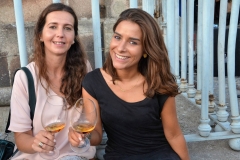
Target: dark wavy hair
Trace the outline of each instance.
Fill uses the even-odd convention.
[[[131,8],[126,10],[122,12],[113,27],[113,32],[115,32],[116,28],[120,22],[125,21],[130,21],[135,23],[139,25],[142,32],[142,37],[143,53],[146,53],[148,55],[147,58],[141,58],[138,64],[138,71],[146,78],[146,82],[148,85],[148,89],[144,94],[148,97],[153,97],[157,93],[162,94],[166,94],[170,96],[175,96],[180,93],[178,91],[178,86],[176,82],[175,76],[171,73],[170,68],[170,64],[166,47],[163,38],[162,33],[159,26],[155,20],[151,15],[144,11],[140,9],[136,9]],[[110,54],[109,53],[103,66],[103,69],[111,75],[113,79],[113,84],[115,80],[120,80],[115,69],[113,66]]]
[[[40,42],[40,37],[43,29],[46,22],[46,18],[49,13],[56,11],[64,11],[69,13],[73,16],[74,20],[74,27],[75,37],[74,39],[75,43],[71,45],[71,46],[67,53],[66,60],[64,67],[64,76],[63,74],[60,90],[64,95],[70,107],[73,106],[77,99],[82,96],[81,83],[83,78],[87,72],[87,65],[86,54],[80,41],[78,33],[78,19],[73,9],[70,7],[61,3],[52,3],[43,10],[39,17],[35,27],[34,36],[34,52],[33,56],[32,61],[34,61],[39,71],[39,77],[40,81],[44,88],[48,91],[50,83],[50,81],[46,71],[47,71],[47,68],[45,60],[45,56],[44,43]],[[42,78],[46,80],[48,86],[46,87],[43,85],[41,80]]]

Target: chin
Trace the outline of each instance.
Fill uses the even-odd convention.
[[[121,70],[125,69],[125,67],[121,65],[113,65],[113,67],[117,70]]]
[[[55,54],[60,55],[66,54],[68,52],[66,51],[56,51]]]

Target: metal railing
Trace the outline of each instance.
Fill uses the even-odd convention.
[[[162,0],[162,21],[163,31],[166,32],[166,42],[173,72],[176,76],[178,82],[179,81],[178,68],[178,59],[175,58],[181,56],[181,78],[179,87],[185,97],[194,104],[201,110],[200,124],[198,127],[198,133],[195,134],[185,135],[186,142],[222,139],[231,139],[229,142],[230,147],[240,151],[240,146],[236,146],[236,142],[240,142],[240,122],[239,111],[236,88],[235,71],[235,55],[240,53],[235,53],[238,22],[238,18],[240,2],[239,0],[232,0],[232,5],[229,29],[228,39],[227,52],[228,56],[227,61],[227,70],[228,74],[227,78],[228,82],[231,114],[231,122],[228,122],[229,114],[225,102],[226,96],[225,85],[225,59],[224,55],[225,37],[226,26],[227,0],[220,0],[220,15],[218,33],[218,48],[217,52],[218,66],[219,98],[219,102],[217,111],[214,111],[213,80],[214,79],[213,74],[214,49],[213,44],[214,40],[213,36],[214,22],[214,8],[215,0],[198,0],[198,8],[197,39],[197,50],[194,52],[194,34],[193,30],[194,20],[194,0],[181,0],[181,7],[177,1]],[[195,73],[197,78],[197,89],[194,85],[194,54],[197,54],[197,72]],[[211,131],[210,120],[217,124],[218,129],[213,132]],[[179,17],[177,8],[181,8],[181,13],[180,22],[179,21]],[[175,28],[175,33],[173,27],[173,26],[177,27],[179,22],[180,24],[180,28]],[[181,48],[181,55],[177,54],[179,48]],[[180,37],[181,42],[178,47],[178,39]],[[177,38],[174,47],[174,42],[173,37]],[[172,22],[173,16],[175,19],[174,23]],[[177,32],[181,29],[181,35]],[[167,4],[167,11],[164,11],[166,7]]]

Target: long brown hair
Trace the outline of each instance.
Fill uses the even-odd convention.
[[[73,106],[77,99],[82,96],[81,84],[83,77],[87,74],[86,59],[86,54],[80,41],[78,33],[78,19],[73,9],[70,7],[61,3],[52,3],[47,7],[43,10],[38,19],[37,23],[35,27],[34,36],[34,52],[32,61],[34,61],[39,71],[39,77],[41,84],[45,88],[47,92],[50,84],[50,81],[46,71],[48,70],[46,65],[45,58],[44,44],[40,40],[40,36],[42,32],[44,26],[46,22],[46,18],[49,13],[56,11],[65,11],[69,13],[73,16],[74,20],[74,27],[75,37],[74,39],[75,43],[71,45],[71,46],[67,53],[66,60],[64,67],[64,76],[63,74],[60,90],[65,96],[67,101],[70,106]],[[44,86],[42,83],[42,78],[46,80],[48,86]]]
[[[175,96],[179,93],[178,91],[178,87],[176,83],[175,76],[171,73],[170,68],[170,64],[166,47],[163,40],[162,33],[157,23],[153,17],[146,12],[140,9],[131,9],[126,10],[122,12],[113,27],[113,32],[115,32],[116,28],[120,22],[125,21],[130,21],[135,23],[139,25],[141,29],[143,37],[142,41],[143,49],[143,53],[146,53],[148,55],[147,58],[141,58],[138,64],[138,70],[146,79],[146,83],[148,84],[148,88],[145,94],[148,97],[153,97],[155,93],[166,94],[170,96]],[[113,82],[119,78],[115,69],[113,66],[110,54],[109,53],[103,66],[103,69],[111,75]]]

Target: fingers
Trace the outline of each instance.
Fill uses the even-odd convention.
[[[83,136],[82,135],[75,131],[71,128],[69,128],[69,132],[68,135],[69,141],[73,147],[75,147],[79,146],[80,142],[81,140],[82,142],[82,138]]]
[[[47,153],[48,151],[48,153],[54,150],[54,147],[56,143],[55,142],[54,135],[51,134],[51,133],[44,131],[40,131],[35,137],[34,141],[32,145],[33,150],[35,150],[37,152],[43,152]]]

